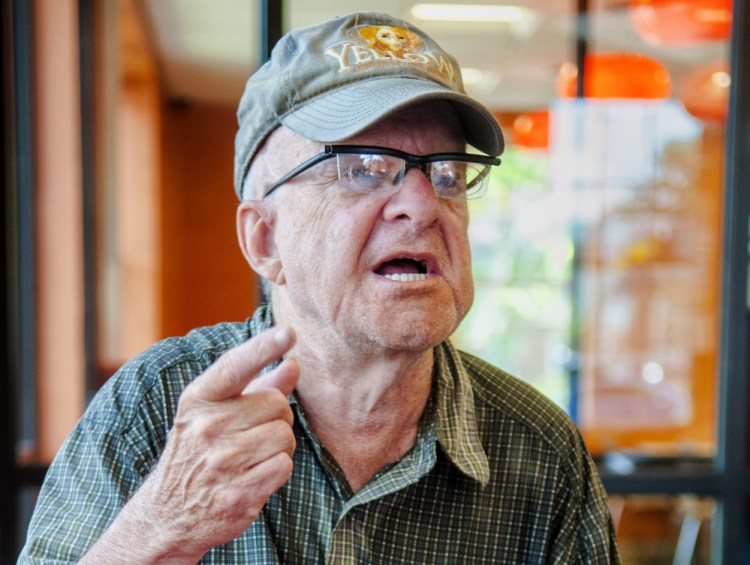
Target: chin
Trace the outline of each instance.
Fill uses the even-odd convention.
[[[471,306],[473,295],[471,289],[463,293],[444,291],[437,295],[433,293],[416,293],[406,297],[402,296],[395,300],[391,296],[378,300],[370,300],[360,303],[356,314],[348,318],[352,331],[348,334],[361,341],[362,346],[380,350],[421,352],[430,350],[452,335]]]
[[[430,350],[452,335],[461,319],[456,311],[438,313],[431,311],[428,315],[410,316],[404,312],[387,319],[386,324],[381,317],[380,323],[368,332],[371,342],[384,349],[394,351],[424,352]]]

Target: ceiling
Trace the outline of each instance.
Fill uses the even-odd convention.
[[[398,0],[378,0],[377,8],[410,21],[428,33],[466,69],[467,88],[471,94],[495,110],[512,112],[548,106],[555,97],[555,77],[563,62],[575,60],[576,0],[516,0],[516,4],[524,9],[523,18],[514,23],[460,22],[434,22],[417,20],[410,12],[414,1]],[[247,78],[258,66],[260,49],[260,1],[253,0],[141,0],[143,10],[157,50],[168,96],[178,99],[232,105],[237,103]],[[726,57],[726,44],[721,42],[705,43],[698,47],[665,48],[649,46],[632,30],[626,0],[600,0],[590,3],[592,15],[589,19],[589,48],[598,51],[634,51],[654,56],[667,66],[675,82],[688,69],[703,62]],[[360,0],[285,0],[284,5],[284,29],[309,25],[343,13],[371,9],[373,3]],[[493,4],[484,0],[473,0],[473,4]]]

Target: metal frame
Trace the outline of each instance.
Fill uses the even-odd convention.
[[[83,239],[83,278],[85,302],[84,323],[85,386],[87,401],[95,394],[98,381],[97,356],[98,316],[99,306],[97,298],[98,259],[97,246],[97,236],[98,228],[96,198],[96,112],[84,111],[81,114],[81,132]],[[79,0],[78,5],[80,85],[81,108],[95,108],[96,77],[95,38],[96,13],[96,0]]]
[[[3,109],[0,142],[2,153],[2,172],[6,195],[0,202],[0,217],[4,226],[0,233],[0,241],[3,259],[0,263],[0,295],[4,297],[10,296],[12,284],[9,274],[13,271],[11,250],[15,247],[13,239],[10,209],[13,201],[7,196],[14,181],[13,156],[12,123],[14,119],[10,103],[13,99],[12,86],[13,65],[10,56],[13,42],[11,21],[12,13],[10,2],[0,6],[0,38],[2,38],[2,58],[0,64],[3,86],[0,95],[0,102]],[[0,516],[0,560],[6,561],[13,556],[5,549],[11,545],[6,540],[16,539],[15,530],[16,500],[13,479],[15,451],[15,417],[3,410],[0,423],[0,485],[8,485],[9,488],[0,488],[0,508],[6,509]],[[10,305],[6,299],[0,305],[0,314],[2,321],[0,328],[0,398],[10,398],[14,384],[13,358],[13,348],[9,342],[10,328]]]
[[[5,360],[6,378],[3,383],[3,400],[7,399],[2,409],[3,478],[8,486],[0,534],[0,558],[12,557],[18,537],[18,493],[21,484],[16,463],[16,443],[19,439],[29,440],[36,436],[35,391],[35,319],[34,314],[35,276],[33,253],[34,245],[33,180],[33,92],[30,73],[32,52],[30,7],[21,1],[3,4],[2,22],[3,40],[3,107],[4,111],[3,170],[5,188],[3,208],[5,223],[3,242],[5,263],[4,270],[3,347],[8,356]],[[19,398],[22,406],[20,413],[16,410]],[[31,379],[21,379],[20,375],[30,375]]]
[[[2,209],[5,229],[2,236],[4,262],[2,272],[3,276],[2,339],[3,356],[0,417],[2,492],[3,511],[0,515],[0,562],[15,562],[21,533],[19,495],[24,486],[37,477],[34,472],[25,472],[16,462],[18,443],[33,443],[37,435],[36,392],[36,304],[34,172],[34,127],[32,6],[21,0],[2,3],[1,21],[3,45],[2,71],[3,77],[2,103],[3,109],[3,179],[5,186]]]
[[[750,54],[747,34],[750,30],[750,10],[743,0],[734,0],[733,25],[730,57],[732,81],[726,139],[726,168],[724,211],[724,257],[723,266],[719,385],[717,469],[723,474],[718,529],[723,532],[722,542],[714,549],[720,563],[750,563],[750,436],[747,431],[750,424],[750,331],[750,317],[748,309],[748,280],[750,197],[747,181],[750,176]]]
[[[283,32],[283,0],[261,0],[261,63],[266,62],[270,57],[273,47],[281,37]]]

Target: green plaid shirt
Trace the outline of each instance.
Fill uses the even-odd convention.
[[[295,397],[290,397],[296,419],[294,428],[297,439],[292,479],[269,499],[260,517],[236,540],[208,551],[201,563],[306,564],[314,563],[349,564],[437,563],[538,564],[619,563],[605,492],[575,426],[561,410],[528,385],[444,342],[435,351],[433,394],[421,422],[416,444],[400,461],[381,470],[360,492],[353,494],[335,460],[315,438]],[[182,389],[225,351],[271,325],[271,313],[262,307],[248,323],[225,323],[161,342],[124,366],[97,395],[59,453],[46,476],[19,563],[67,563],[77,561],[105,529],[151,470],[163,449]]]

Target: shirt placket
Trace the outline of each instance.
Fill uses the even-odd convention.
[[[326,563],[332,565],[354,564],[362,565],[378,561],[370,545],[370,540],[377,537],[377,509],[373,506],[380,499],[404,489],[417,482],[434,467],[436,460],[435,444],[436,440],[436,432],[430,424],[422,429],[415,446],[399,463],[375,476],[364,488],[346,502],[331,534],[326,554]]]
[[[364,509],[359,507],[345,509],[335,526],[332,532],[326,556],[326,565],[348,565],[352,564],[363,565],[372,562],[372,555],[368,548],[364,516]],[[371,535],[372,531],[367,533]]]

